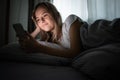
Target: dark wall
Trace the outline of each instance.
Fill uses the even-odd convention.
[[[6,44],[7,44],[7,39],[8,35],[7,30],[8,32],[8,25],[9,21],[8,23],[9,19],[9,15],[8,17],[9,11],[9,6],[8,2],[9,4],[9,0],[0,0],[0,47],[1,47]]]

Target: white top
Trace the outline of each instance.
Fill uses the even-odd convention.
[[[62,49],[66,48],[70,48],[70,37],[69,39],[70,35],[69,37],[69,31],[71,24],[77,20],[77,19],[81,22],[82,21],[78,16],[74,15],[69,15],[66,19],[64,23],[63,22],[62,31],[62,36],[60,40],[59,41],[61,45],[60,45],[53,43],[42,41],[36,40],[41,44],[49,47]]]
[[[62,29],[62,36],[60,40],[61,45],[65,48],[70,48],[70,41],[69,30],[73,22],[74,22],[78,19],[81,23],[82,20],[77,16],[72,14],[73,15],[70,15],[68,16],[63,24]]]

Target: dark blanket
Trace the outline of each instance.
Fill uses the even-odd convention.
[[[120,43],[113,43],[115,44],[110,44],[95,48],[90,49],[83,52],[78,56],[77,57],[73,59],[72,64],[72,66],[78,70],[83,72],[84,73],[88,75],[96,80],[116,80],[120,79],[119,75],[120,69]]]
[[[108,44],[115,43],[119,43],[120,41],[120,18],[115,18],[117,19],[113,19],[112,21],[105,20],[103,19],[96,20],[93,24],[89,25],[86,23],[82,26],[80,30],[81,30],[81,34],[80,32],[82,42],[84,49],[94,48],[97,47]]]
[[[42,53],[31,53],[29,54],[27,53],[23,50],[21,48],[18,42],[13,42],[15,43],[11,43],[5,46],[0,49],[0,61],[8,61],[12,62],[10,61],[17,62],[27,63],[25,62],[30,63],[35,63],[49,65],[62,66],[60,65],[64,66],[63,65],[65,66],[70,64],[71,60],[71,59],[60,57],[49,55]]]
[[[116,18],[111,21],[105,20],[104,19],[96,20],[93,24],[89,25],[87,23],[83,24],[83,25],[80,30],[81,30],[81,33],[80,33],[83,46],[84,50],[81,54],[73,59],[73,61],[72,66],[78,70],[82,71],[83,72],[96,80],[116,80],[118,78],[120,79],[119,75],[120,69],[120,18]]]

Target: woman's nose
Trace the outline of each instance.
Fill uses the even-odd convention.
[[[45,21],[45,19],[43,18],[41,18],[41,22],[44,23]]]

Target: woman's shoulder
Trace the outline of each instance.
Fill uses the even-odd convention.
[[[67,17],[65,20],[65,22],[69,20],[73,20],[77,18],[79,16],[72,14],[71,14],[68,16]]]
[[[76,15],[75,14],[71,14],[66,18],[64,23],[71,24],[78,19],[80,21],[82,21],[82,19]]]

